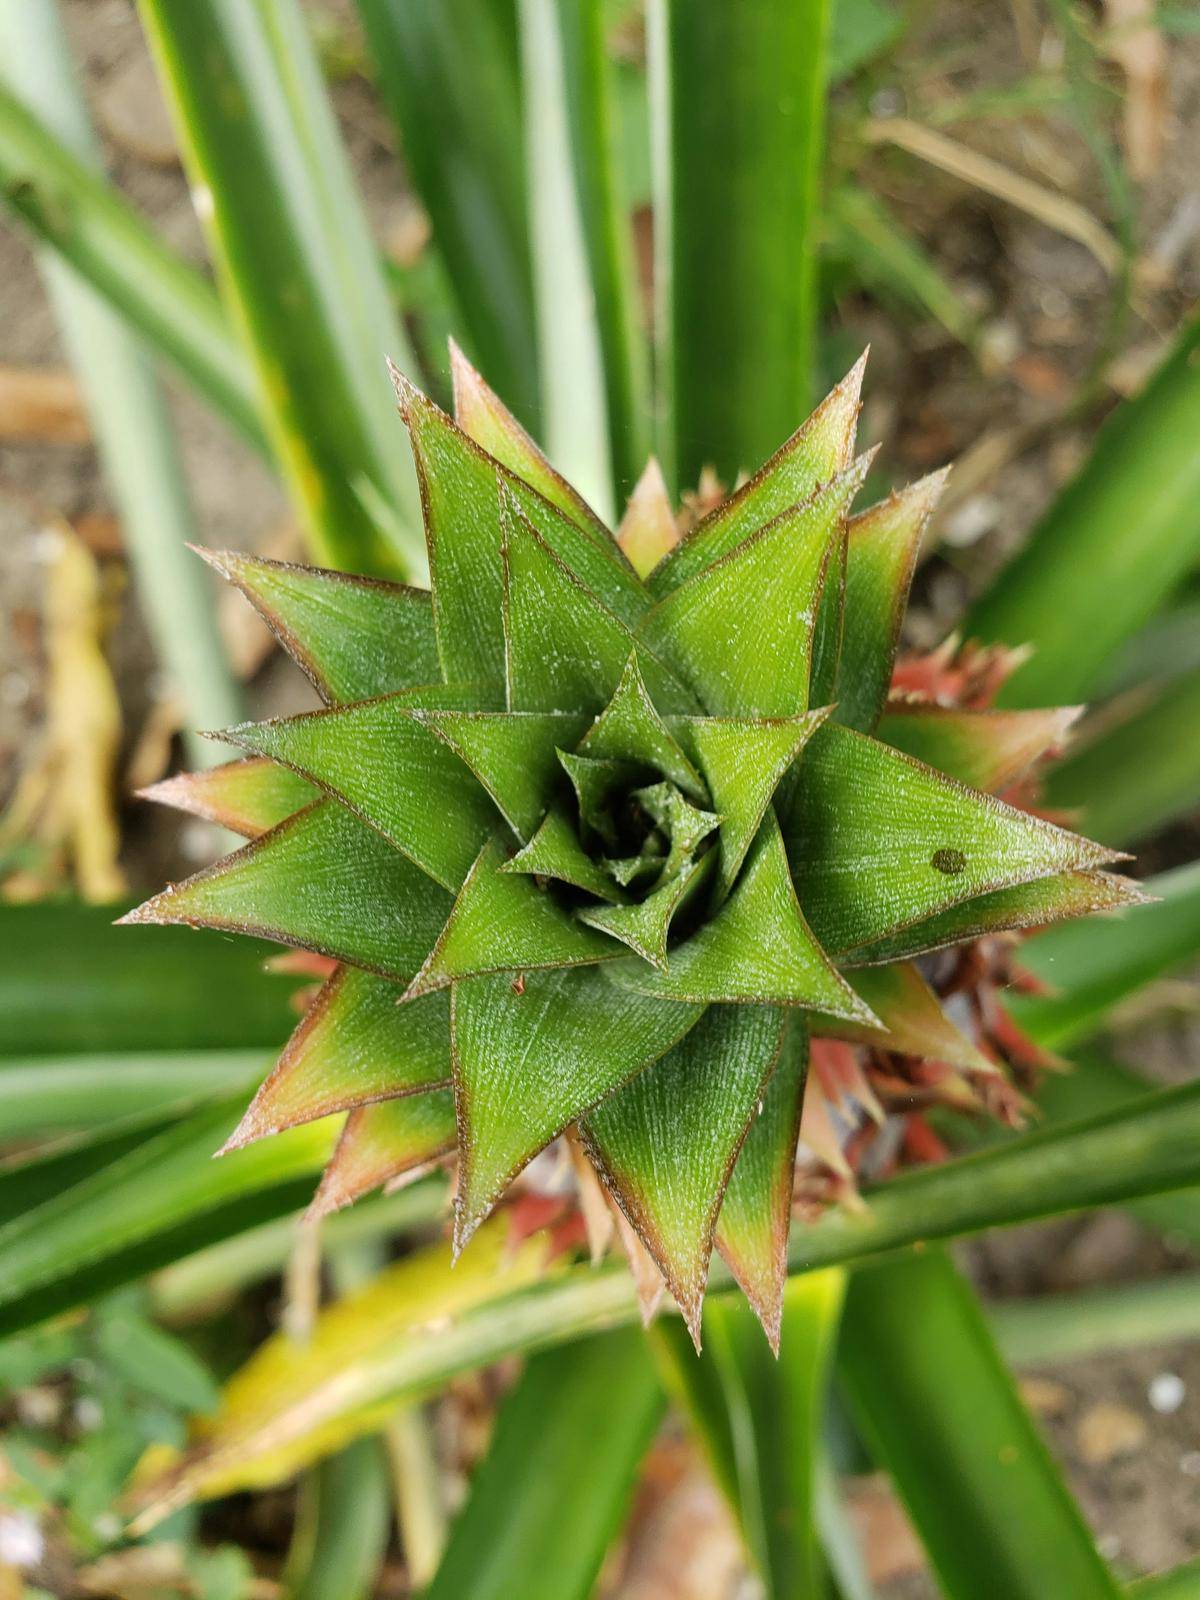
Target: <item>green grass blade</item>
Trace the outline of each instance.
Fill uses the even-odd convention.
[[[1139,1097],[1099,1117],[1055,1127],[971,1157],[915,1172],[867,1193],[871,1212],[859,1218],[832,1211],[810,1226],[792,1231],[791,1272],[857,1261],[922,1241],[945,1240],[976,1231],[1135,1199],[1200,1186],[1200,1084]],[[627,1269],[616,1265],[572,1268],[478,1300],[451,1321],[389,1340],[360,1364],[338,1366],[330,1383],[323,1377],[302,1395],[305,1413],[314,1429],[371,1410],[381,1402],[427,1392],[460,1373],[475,1370],[513,1352],[546,1348],[583,1335],[634,1322],[638,1316],[637,1295]],[[0,1319],[0,1328],[17,1327],[33,1319],[28,1299],[19,1288]],[[56,1286],[53,1310],[79,1299],[80,1269],[68,1262],[68,1282]],[[157,1252],[156,1265],[181,1250],[168,1234],[164,1246],[150,1224],[146,1253]],[[139,1266],[128,1258],[105,1264],[111,1281],[136,1276]],[[714,1294],[731,1287],[731,1274],[720,1264],[713,1266],[709,1284]],[[219,1217],[204,1219],[213,1237],[227,1224]],[[474,1258],[468,1252],[458,1267],[460,1275]],[[0,1283],[8,1265],[0,1249]],[[255,1149],[269,1149],[291,1134]]]
[[[534,1357],[500,1411],[491,1450],[475,1476],[466,1506],[453,1526],[445,1555],[427,1595],[429,1600],[508,1600],[519,1593],[523,1600],[584,1600],[591,1594],[606,1548],[621,1522],[642,1456],[665,1409],[662,1390],[640,1330],[624,1329]]]
[[[988,1319],[1005,1359],[1017,1366],[1043,1364],[1200,1338],[1200,1281],[1194,1272],[1124,1284],[1107,1284],[1067,1294],[1053,1294],[1018,1300],[1002,1300],[988,1308]]]
[[[242,1290],[282,1272],[295,1248],[296,1224],[294,1216],[286,1215],[264,1222],[168,1264],[151,1278],[148,1287],[154,1314],[166,1320],[190,1318],[200,1308],[231,1299]],[[390,1196],[375,1196],[322,1219],[321,1244],[328,1259],[336,1260],[343,1247],[378,1247],[389,1238],[425,1230],[443,1218],[446,1202],[445,1185],[435,1177],[413,1183]]]
[[[621,187],[618,154],[621,141],[614,65],[608,59],[605,34],[607,11],[601,0],[555,0],[563,58],[571,153],[603,359],[612,471],[618,506],[627,499],[645,464],[649,449],[648,355],[638,313],[631,216]]]
[[[793,1230],[789,1253],[790,1269],[795,1272],[896,1249],[923,1241],[947,1239],[1040,1216],[1078,1211],[1200,1184],[1200,1151],[1194,1144],[1200,1129],[1200,1084],[1157,1092],[1086,1120],[1045,1127],[1008,1145],[905,1174],[869,1192],[869,1214],[853,1215],[832,1208],[808,1228]]]
[[[1200,1557],[1173,1569],[1155,1574],[1140,1580],[1130,1586],[1129,1593],[1132,1600],[1200,1600]]]
[[[168,358],[225,421],[260,453],[269,453],[259,416],[258,398],[250,365],[230,331],[216,293],[200,273],[175,255],[113,188],[8,90],[0,90],[0,201],[29,229],[35,240],[60,256],[119,314],[153,352]]]
[[[1089,1047],[1074,1053],[1074,1071],[1049,1076],[1039,1092],[1039,1111],[1047,1122],[1081,1119],[1121,1106],[1129,1107],[1155,1092],[1147,1080]],[[1123,1207],[1147,1226],[1200,1248],[1200,1188],[1187,1187],[1160,1194],[1152,1194],[1126,1200]]]
[[[391,402],[383,358],[389,354],[401,366],[412,365],[358,201],[297,0],[196,0],[183,7],[166,0],[142,0],[141,14],[173,107],[190,174],[205,202],[209,237],[224,292],[256,367],[265,419],[315,555],[326,564],[368,571],[401,567],[419,578],[425,568],[416,485]]]
[[[829,44],[829,79],[836,84],[897,42],[910,25],[901,8],[894,7],[889,0],[833,0]]]
[[[262,971],[263,958],[278,953],[276,946],[217,939],[197,939],[186,929],[115,928],[112,921],[119,908],[47,902],[28,906],[0,905],[0,947],[6,952],[0,970],[0,1058],[149,1051],[182,1052],[279,1047],[297,1020],[289,1002],[292,984]]]
[[[105,472],[110,482],[156,651],[185,710],[188,729],[223,724],[240,716],[241,696],[225,658],[210,592],[185,546],[196,539],[196,527],[170,414],[154,374],[120,320],[66,262],[44,249],[39,262],[58,322],[83,389]],[[96,160],[94,140],[74,74],[55,0],[6,0],[0,11],[0,42],[11,87],[88,163]],[[206,767],[223,759],[221,750],[189,733],[187,739],[191,762]]]
[[[1125,718],[1071,751],[1065,760],[1049,769],[1044,791],[1047,806],[1078,810],[1089,835],[1102,841],[1130,846],[1194,807],[1200,794],[1200,672],[1194,672],[1167,684],[1148,704],[1140,695]]]
[[[542,399],[542,442],[555,467],[578,488],[606,524],[615,524],[602,341],[587,253],[587,237],[571,154],[569,87],[555,0],[517,0],[521,50],[527,172]]]
[[[1037,647],[1001,692],[1000,703],[1014,706],[1070,703],[1088,698],[1106,671],[1115,650],[1140,626],[1194,564],[1200,551],[1200,454],[1194,445],[1200,430],[1200,321],[1198,317],[1185,328],[1172,353],[1139,397],[1121,406],[1102,430],[1086,463],[1033,531],[1024,548],[971,610],[964,626],[967,636]]]
[[[748,1304],[731,1296],[710,1301],[704,1312],[704,1352],[698,1357],[679,1324],[662,1322],[653,1336],[663,1358],[670,1390],[678,1397],[698,1433],[719,1485],[728,1497],[769,1595],[778,1599],[819,1594],[820,1566],[815,1537],[816,1461],[828,1372],[844,1290],[844,1274],[833,1269],[790,1281],[785,1291],[779,1359],[774,1358]]]
[[[530,1352],[637,1320],[637,1299],[630,1275],[622,1266],[572,1268],[549,1273],[524,1246],[497,1277],[497,1257],[476,1245],[448,1277],[443,1245],[388,1270],[391,1277],[367,1288],[364,1301],[330,1307],[331,1330],[347,1323],[364,1330],[354,1360],[339,1359],[333,1332],[317,1338],[301,1370],[290,1368],[286,1389],[274,1382],[272,1361],[255,1358],[255,1373],[268,1379],[266,1386],[240,1384],[220,1461],[196,1459],[154,1499],[155,1515],[196,1495],[224,1492],[269,1454],[281,1477],[378,1423],[383,1408],[517,1351]],[[1200,1086],[1156,1095],[1106,1118],[1046,1132],[1013,1145],[903,1178],[868,1194],[873,1215],[853,1220],[831,1213],[793,1240],[792,1269],[850,1261],[920,1241],[1126,1199],[1135,1195],[1200,1181]],[[430,1292],[440,1307],[462,1292],[454,1316],[439,1316],[422,1298]],[[19,1298],[0,1322],[7,1329],[30,1319]],[[718,1267],[712,1274],[713,1291],[730,1288],[729,1274]],[[71,1303],[70,1293],[60,1292],[53,1308]],[[502,1239],[491,1233],[493,1253]],[[0,1276],[8,1265],[0,1251]]]
[[[187,1253],[191,1249],[297,1208],[311,1196],[316,1173],[331,1153],[335,1130],[328,1122],[308,1125],[216,1161],[212,1157],[234,1126],[245,1097],[240,1094],[203,1110],[137,1144],[107,1164],[0,1225],[0,1331],[29,1325]]]
[[[938,1572],[946,1600],[975,1600],[988,1591],[1012,1600],[1044,1600],[1051,1594],[1082,1600],[1117,1600],[1119,1591],[1036,1428],[1020,1402],[972,1292],[942,1251],[858,1271],[850,1282],[843,1321],[838,1365],[863,1433],[892,1476]]]
[[[0,1127],[6,1142],[58,1132],[104,1126],[130,1116],[165,1112],[236,1091],[253,1091],[271,1059],[262,1051],[208,1051],[192,1052],[18,1057],[0,1059]]]
[[[381,95],[396,125],[408,173],[431,219],[434,243],[441,256],[462,323],[463,341],[492,385],[528,427],[537,421],[537,369],[514,0],[357,0]]]
[[[955,338],[971,349],[978,342],[979,317],[942,273],[922,243],[869,190],[854,184],[841,184],[827,198],[824,217],[833,256],[850,262],[857,277],[884,302],[932,317]],[[844,8],[838,4],[835,16]]]
[[[387,1463],[381,1439],[369,1437],[355,1441],[317,1466],[300,1484],[296,1526],[283,1574],[282,1594],[289,1600],[365,1600],[374,1594],[387,1547],[391,1518]]]
[[[828,0],[747,0],[741,5],[688,6],[681,0],[653,0],[648,12],[655,181],[660,343],[659,451],[668,483],[675,491],[696,484],[702,466],[711,462],[728,484],[742,468],[751,472],[783,442],[808,413],[815,315],[815,209],[823,139]]]
[[[1145,888],[1159,899],[1149,905],[1131,907],[1114,915],[1063,924],[1036,936],[1021,947],[1020,962],[1051,988],[1047,994],[1008,997],[1006,1003],[1019,1024],[1049,1048],[1065,1047],[1097,1031],[1118,1002],[1192,958],[1200,944],[1200,863],[1193,863],[1150,879]]]

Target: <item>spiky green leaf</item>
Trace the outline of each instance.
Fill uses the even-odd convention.
[[[447,711],[423,711],[414,714],[445,740],[475,774],[519,837],[527,840],[535,833],[561,782],[559,750],[572,748],[589,723],[587,714],[514,712],[499,714]]]
[[[435,1088],[426,1092],[368,1105],[351,1111],[309,1210],[313,1217],[324,1216],[397,1179],[414,1178],[455,1147],[455,1125],[453,1094],[450,1088]]]
[[[532,973],[516,988],[506,975],[472,978],[453,985],[454,1076],[460,1143],[460,1174],[456,1213],[456,1238],[460,1249],[518,1171],[558,1133],[622,1084],[664,1055],[698,1020],[704,1008],[631,997],[611,985],[594,969]]]
[[[696,1002],[766,1002],[817,1009],[870,1022],[871,1013],[838,975],[813,937],[796,900],[779,829],[772,813],[767,814],[736,888],[718,914],[669,954],[667,971],[659,974],[643,962],[623,961],[614,972],[614,980],[640,993]]]
[[[441,680],[435,634],[431,598],[428,591],[373,579],[253,557],[236,552],[198,552],[248,597],[278,639],[328,703],[339,704]]]
[[[587,710],[598,714],[610,700],[620,682],[634,642],[628,627],[562,562],[506,490],[503,505],[504,628],[507,657],[508,702],[511,709],[524,711]],[[667,710],[691,710],[691,698],[647,648],[640,655],[641,666],[655,700]]]
[[[590,757],[641,764],[670,780],[699,805],[708,804],[709,795],[698,772],[657,712],[646,689],[635,650],[630,655],[613,697],[581,742],[578,753]]]
[[[318,799],[318,790],[300,775],[265,758],[249,758],[194,772],[176,774],[138,792],[139,796],[214,822],[250,839],[263,833]]]
[[[1115,858],[1115,853],[966,787],[860,733],[828,722],[808,744],[800,768],[787,839],[798,891],[817,938],[833,955],[851,952],[923,922],[973,897],[1076,869],[1097,867]]]
[[[714,809],[721,815],[719,894],[724,897],[732,886],[779,783],[809,739],[829,713],[825,708],[800,717],[756,721],[737,718],[699,718],[673,719],[671,726],[705,778]]]
[[[971,786],[989,792],[1001,792],[1046,753],[1062,743],[1081,708],[1070,707],[1025,711],[962,710],[901,702],[890,705],[877,726],[878,739]]]
[[[407,858],[346,809],[332,801],[321,801],[219,862],[149,900],[121,921],[178,923],[259,935],[405,980],[422,964],[450,911],[452,899]]]
[[[456,706],[464,697],[462,690],[441,688],[382,697],[346,706],[225,730],[223,740],[267,756],[303,774],[367,822],[446,889],[455,892],[498,822],[495,807],[467,764],[413,712]]]
[[[847,954],[846,965],[854,967],[905,960],[1002,931],[1034,929],[1093,913],[1114,910],[1144,902],[1147,897],[1132,879],[1104,872],[1073,871],[1002,889],[951,907],[927,920],[896,933],[859,946]]]
[[[760,1320],[773,1350],[778,1353],[783,1294],[787,1276],[787,1251],[796,1153],[808,1063],[808,1034],[801,1018],[793,1014],[788,1020],[779,1062],[740,1150],[727,1187],[715,1233],[715,1244]]]
[[[865,355],[811,416],[759,470],[718,507],[707,515],[650,576],[650,587],[657,596],[664,595],[732,551],[752,533],[786,511],[807,501],[817,490],[849,466],[852,457],[865,359]]]
[[[711,1007],[675,1048],[580,1121],[580,1132],[589,1155],[663,1273],[697,1345],[700,1341],[700,1313],[716,1217],[740,1146],[778,1058],[786,1016],[779,1007]]]
[[[867,470],[864,458],[798,507],[785,511],[718,560],[672,590],[647,616],[638,634],[693,688],[710,714],[767,717],[800,715],[807,709],[815,618],[826,564],[841,517]]]
[[[869,732],[873,728],[886,702],[905,607],[924,529],[942,491],[946,476],[943,470],[909,486],[850,520],[848,534],[845,611],[836,698],[838,722]]]
[[[328,979],[294,1031],[275,1066],[224,1148],[234,1149],[291,1126],[376,1101],[409,1094],[451,1082],[448,997],[440,993],[400,1006],[401,987],[357,968],[342,967]]]
[[[483,847],[434,946],[409,990],[412,997],[443,987],[457,979],[484,973],[532,970],[586,964],[613,958],[620,948],[613,941],[579,923],[553,895],[538,887],[531,878],[502,871],[506,858],[504,846],[496,839]]]

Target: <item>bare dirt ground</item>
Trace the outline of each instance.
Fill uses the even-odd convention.
[[[1112,279],[1087,248],[973,185],[919,163],[885,143],[856,147],[852,159],[928,247],[950,282],[979,313],[981,337],[974,353],[934,325],[849,294],[836,310],[846,348],[873,343],[864,430],[882,441],[886,472],[898,480],[955,457],[963,461],[917,588],[909,638],[922,646],[939,641],[1085,454],[1105,405],[1137,383],[1200,290],[1200,38],[1172,40],[1158,125],[1162,152],[1136,197],[1138,250],[1155,271],[1106,356],[1103,347]],[[48,518],[65,517],[95,552],[102,579],[101,623],[121,705],[118,812],[123,831],[121,864],[134,892],[191,867],[211,841],[129,799],[131,763],[143,782],[174,756],[156,713],[161,687],[103,481],[67,385],[66,415],[36,438],[0,438],[0,809],[36,750],[46,717],[45,587]],[[1074,1363],[1029,1373],[1028,1398],[1065,1466],[1105,1554],[1133,1574],[1176,1563],[1200,1549],[1200,1350],[1191,1345]],[[204,262],[203,243],[130,0],[66,0],[72,40],[113,179],[188,260]],[[924,9],[925,23],[868,91],[870,117],[926,121],[954,102],[1017,82],[1028,69],[1020,37],[1034,5],[963,1]],[[990,1296],[1042,1293],[1180,1268],[1190,1257],[1122,1217],[1106,1216],[1018,1231],[975,1245],[964,1257]],[[658,1551],[610,1591],[631,1600],[694,1600],[745,1593],[745,1574],[715,1493],[668,1441],[677,1500],[647,1503],[640,1530],[657,1529]],[[266,471],[195,401],[168,384],[205,544],[298,552],[282,496]],[[1106,218],[1109,205],[1083,140],[1029,118],[999,113],[943,121],[947,134]],[[0,367],[58,372],[67,366],[29,248],[9,227],[0,226]],[[386,127],[365,85],[353,78],[336,86],[337,104],[378,237],[412,225],[412,203]],[[859,1487],[853,1496],[889,1600],[919,1600],[936,1593],[900,1520],[875,1490]],[[277,713],[310,704],[308,688],[230,611],[230,640],[252,671],[248,687],[255,713]],[[1195,1071],[1197,1029],[1171,1021],[1123,1040],[1122,1048],[1170,1078]],[[687,1590],[660,1581],[664,1552],[691,1545],[704,1530],[705,1568]],[[1196,853],[1197,829],[1181,829],[1148,848],[1147,870]],[[1077,416],[1069,409],[1077,384],[1101,360],[1100,404]]]

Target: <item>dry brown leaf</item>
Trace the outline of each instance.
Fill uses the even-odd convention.
[[[34,441],[67,444],[85,443],[92,437],[81,394],[74,375],[66,368],[32,367],[0,365],[0,439],[7,441]]]
[[[1158,170],[1164,145],[1167,104],[1167,60],[1165,42],[1154,21],[1154,0],[1103,0],[1108,27],[1108,53],[1119,66],[1127,82],[1123,105],[1122,144],[1131,175],[1138,180],[1146,179]]]
[[[31,898],[54,889],[68,870],[82,898],[98,903],[121,897],[127,885],[117,863],[120,840],[113,804],[115,768],[121,732],[120,702],[104,652],[100,575],[92,554],[64,522],[46,530],[53,547],[47,570],[43,623],[47,664],[46,719],[36,755],[22,776],[0,827],[0,846],[29,842],[46,854],[46,868],[10,875],[3,887],[9,898]]]
[[[1076,1447],[1083,1462],[1089,1465],[1104,1465],[1121,1456],[1136,1452],[1146,1441],[1148,1431],[1146,1421],[1135,1412],[1119,1404],[1103,1402],[1090,1407],[1081,1418],[1076,1429]]]

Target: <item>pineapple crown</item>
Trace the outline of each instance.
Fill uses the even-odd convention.
[[[322,695],[323,710],[220,732],[250,758],[160,784],[152,794],[252,836],[243,849],[150,900],[127,918],[247,931],[316,953],[329,975],[226,1149],[333,1112],[350,1112],[314,1206],[323,1212],[457,1152],[456,1253],[534,1156],[567,1129],[669,1285],[696,1340],[714,1240],[775,1342],[787,1257],[792,1181],[810,1037],[862,1042],[979,1070],[997,1070],[944,1012],[913,958],[999,930],[1029,927],[1137,898],[1129,881],[1098,870],[1117,855],[995,797],[1065,733],[1072,711],[995,712],[887,701],[900,627],[921,535],[945,478],[939,472],[852,516],[871,456],[853,456],[862,360],[770,461],[680,537],[660,474],[650,463],[615,539],[455,350],[455,422],[394,372],[421,486],[432,591],[225,553],[206,558],[247,595]]]

